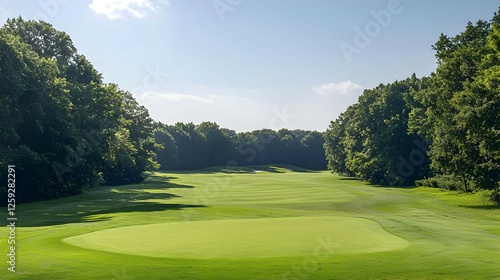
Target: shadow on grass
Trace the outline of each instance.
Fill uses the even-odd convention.
[[[496,209],[500,209],[500,205],[496,204],[492,205],[459,205],[459,207],[467,208],[472,209],[490,210]]]
[[[392,185],[383,185],[370,183],[366,183],[370,186],[372,186],[378,188],[384,188],[401,189],[413,189],[417,187],[413,185],[408,186]]]
[[[113,219],[113,214],[124,213],[175,211],[181,211],[186,208],[191,208],[206,207],[203,205],[199,205],[172,203],[166,203],[169,199],[180,196],[169,193],[167,189],[194,188],[193,186],[177,184],[167,181],[175,177],[150,176],[145,182],[137,184],[114,186],[108,186],[95,189],[86,194],[65,198],[28,204],[23,205],[22,209],[18,209],[19,226],[34,227],[43,226],[62,225],[72,223],[84,223],[106,221]]]
[[[357,181],[365,183],[370,186],[378,188],[388,188],[407,189],[412,189],[417,187],[414,185],[409,185],[405,186],[401,185],[385,185],[377,184],[365,181],[361,179],[353,177],[343,177],[339,179],[342,181]]]
[[[282,164],[272,164],[270,165],[259,165],[237,166],[231,167],[221,166],[217,166],[204,168],[193,170],[161,170],[164,172],[172,174],[212,174],[217,173],[240,174],[254,174],[258,172],[282,173],[291,172],[298,172],[317,173],[322,172],[317,170],[311,170],[295,166]]]
[[[169,182],[169,181],[174,179],[178,179],[178,177],[172,176],[163,176],[153,175],[149,175],[143,183],[147,183],[149,182],[153,183],[164,182]]]

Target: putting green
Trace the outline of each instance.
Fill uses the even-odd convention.
[[[64,241],[73,245],[96,250],[127,254],[156,257],[175,258],[233,258],[256,257],[306,256],[318,253],[340,254],[363,253],[386,251],[401,249],[406,247],[410,244],[405,240],[387,232],[377,223],[371,220],[359,218],[334,216],[322,216],[320,217],[303,217],[221,220],[167,223],[123,227],[108,229],[66,238]]]

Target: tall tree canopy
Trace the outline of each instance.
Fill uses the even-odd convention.
[[[479,21],[475,24],[469,22],[463,32],[453,37],[442,35],[433,47],[436,52],[438,69],[427,78],[417,79],[414,75],[406,80],[380,86],[363,92],[356,104],[352,105],[331,124],[325,135],[325,148],[329,168],[335,172],[365,179],[376,183],[393,184],[410,184],[419,178],[445,178],[453,183],[453,188],[468,191],[476,189],[491,189],[500,188],[500,15],[496,13],[491,21]]]
[[[431,143],[429,153],[432,169],[436,175],[449,175],[462,182],[462,189],[467,190],[478,188],[494,188],[500,180],[500,159],[498,155],[500,150],[499,117],[500,109],[499,96],[499,56],[498,39],[500,16],[496,14],[490,22],[479,21],[475,24],[469,23],[466,27],[465,31],[453,37],[442,35],[433,47],[436,52],[438,67],[431,77],[431,84],[430,89],[416,93],[416,99],[425,109],[425,113],[417,112],[413,113],[414,121],[413,130],[424,136]]]
[[[331,124],[325,135],[325,148],[329,166],[333,171],[350,176],[355,176],[372,182],[386,184],[411,184],[417,179],[422,176],[421,172],[426,170],[427,165],[421,150],[421,154],[418,164],[411,165],[411,161],[417,160],[416,152],[422,149],[422,139],[417,135],[408,133],[408,121],[410,112],[413,105],[413,94],[426,88],[429,79],[417,79],[414,74],[411,78],[386,85],[380,85],[374,89],[366,90],[359,98],[358,103],[350,107]]]
[[[128,92],[119,89],[116,85],[103,83],[101,75],[84,56],[78,53],[69,36],[65,33],[54,29],[50,24],[40,21],[26,21],[21,18],[9,20],[0,30],[0,104],[1,108],[0,127],[0,165],[16,164],[17,170],[17,201],[22,202],[53,198],[81,193],[86,188],[97,186],[102,183],[117,184],[141,181],[145,171],[154,170],[157,166],[153,159],[153,152],[156,148],[152,134],[152,121],[146,109],[138,104]],[[1,195],[5,197],[5,190],[1,190]],[[4,178],[5,174],[1,172],[0,177]]]

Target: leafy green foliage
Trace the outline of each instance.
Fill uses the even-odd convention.
[[[481,188],[492,189],[500,179],[500,136],[499,132],[500,124],[498,117],[500,110],[500,93],[499,89],[500,67],[498,40],[499,17],[496,13],[491,22],[479,21],[475,24],[469,23],[465,31],[452,38],[442,35],[437,43],[433,46],[438,60],[438,67],[435,74],[431,76],[431,83],[429,90],[418,92],[416,98],[426,110],[425,114],[418,117],[416,122],[425,123],[425,129],[420,129],[421,133],[426,135],[431,144],[429,154],[431,161],[431,167],[435,174],[452,176],[461,181],[462,185],[461,189],[470,190]]]
[[[416,184],[467,191],[479,189],[494,189],[500,180],[500,94],[500,15],[496,13],[490,22],[479,21],[475,24],[468,23],[464,32],[452,37],[441,35],[434,47],[438,66],[436,72],[427,78],[417,79],[414,75],[408,79],[366,90],[360,97],[357,103],[351,106],[331,124],[325,135],[325,148],[329,168],[335,172],[364,179],[372,182],[386,184],[408,184],[423,178]]]
[[[121,90],[115,85],[104,84],[100,75],[83,55],[79,54],[66,33],[54,29],[50,24],[39,21],[26,21],[21,18],[9,20],[0,30],[0,99],[1,103],[0,128],[0,165],[5,166],[11,164],[16,165],[17,181],[17,192],[16,199],[18,203],[78,194],[87,188],[94,187],[102,183],[111,184],[119,184],[143,181],[145,171],[154,170],[157,166],[153,159],[153,151],[157,148],[152,137],[152,122],[146,109],[138,104],[129,93]],[[5,190],[1,190],[1,197],[5,196]],[[0,179],[4,179],[5,174],[1,173]]]
[[[423,140],[417,135],[408,133],[408,120],[413,100],[412,93],[426,87],[427,79],[418,80],[415,75],[405,80],[386,85],[382,85],[370,90],[365,90],[356,104],[348,108],[336,121],[332,122],[325,135],[325,148],[330,169],[341,174],[358,177],[375,183],[404,185],[413,183],[427,168],[427,161],[422,146]]]
[[[491,192],[490,199],[492,201],[498,204],[500,204],[500,185],[499,187]]]
[[[448,176],[438,175],[440,176],[435,176],[430,178],[424,179],[419,180],[415,181],[415,186],[425,186],[435,188],[441,188],[449,190],[459,190],[464,191],[462,183],[454,177],[452,176]]]
[[[291,130],[283,129],[276,131],[267,129],[238,133],[229,129],[221,128],[216,123],[204,122],[198,125],[191,123],[178,123],[171,125],[157,123],[155,130],[155,140],[164,147],[157,150],[157,159],[163,170],[189,170],[215,166],[227,166],[232,169],[236,166],[260,165],[276,163],[293,165],[310,169],[322,170],[326,168],[326,163],[323,146],[324,141],[321,133],[314,131]]]

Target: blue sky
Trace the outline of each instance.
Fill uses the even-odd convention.
[[[419,77],[430,74],[436,67],[434,53],[431,48],[441,33],[452,36],[464,30],[468,21],[489,20],[500,5],[497,1],[487,0],[454,1],[400,0],[346,1],[323,0],[209,0],[205,1],[187,0],[90,0],[84,1],[56,0],[34,1],[0,1],[0,20],[21,15],[24,19],[43,19],[69,34],[80,53],[84,54],[104,76],[105,82],[117,83],[120,87],[133,93],[140,103],[148,108],[152,117],[165,123],[215,121],[221,126],[241,131],[265,128],[297,128],[324,131],[329,123],[357,99],[364,89],[406,78],[415,72]]]

